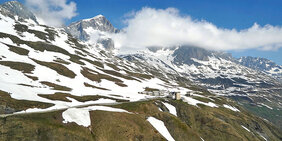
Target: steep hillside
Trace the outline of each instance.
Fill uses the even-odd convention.
[[[67,32],[74,36],[74,37],[79,39],[85,41],[89,40],[91,35],[94,31],[103,32],[116,33],[120,31],[114,27],[103,15],[99,15],[92,18],[86,19],[84,19],[80,21],[72,23],[68,26],[65,28]]]
[[[115,57],[110,54],[102,47],[89,45],[79,41],[69,35],[62,29],[49,27],[41,25],[28,21],[18,21],[11,18],[1,15],[1,20],[0,25],[4,27],[0,33],[1,55],[1,90],[10,93],[12,98],[24,100],[31,100],[62,105],[61,102],[53,102],[37,94],[50,94],[62,92],[72,94],[77,96],[90,95],[106,95],[114,98],[135,101],[147,97],[137,93],[143,91],[147,87],[151,87],[157,89],[165,89],[175,83],[174,81],[168,82],[160,79],[165,76],[154,77],[150,72],[144,74],[143,68],[125,60]],[[26,94],[22,94],[23,90]]]
[[[87,128],[72,122],[66,124],[61,121],[65,121],[64,116],[65,111],[62,110],[53,112],[43,113],[26,114],[8,117],[0,119],[0,123],[4,126],[0,130],[2,140],[14,140],[18,139],[31,140],[145,140],[157,140],[198,141],[204,140],[207,141],[212,141],[216,140],[221,141],[230,140],[239,141],[258,141],[269,140],[278,141],[282,139],[281,132],[277,128],[272,126],[268,122],[254,116],[239,107],[234,103],[230,105],[232,102],[228,101],[224,98],[216,97],[202,98],[204,97],[192,97],[206,102],[210,101],[214,102],[219,107],[212,107],[201,104],[190,103],[189,97],[186,97],[188,101],[178,101],[167,99],[158,99],[141,102],[132,102],[124,103],[112,106],[93,106],[77,108],[71,108],[78,113],[86,109],[92,109],[89,113],[91,122]],[[224,103],[228,103],[229,105],[219,106]]]
[[[119,57],[115,56],[108,50],[106,45],[98,41],[94,42],[81,41],[73,37],[63,28],[56,28],[38,24],[32,15],[26,16],[21,13],[32,13],[18,2],[12,1],[1,5],[0,22],[0,132],[0,140],[145,140],[207,140],[276,140],[282,140],[281,131],[271,123],[248,112],[235,102],[218,94],[220,90],[212,92],[214,85],[200,81],[200,78],[207,79],[229,71],[234,64],[222,59],[208,56],[205,60],[190,59],[198,63],[196,72],[193,74],[184,64],[181,69],[180,64],[172,61],[176,55],[170,55],[176,50],[167,50],[161,49],[162,53],[150,51],[145,54],[123,56]],[[273,86],[279,86],[272,78],[260,76],[252,76],[259,74],[250,69],[246,75],[252,85],[264,85],[256,82],[262,77]],[[215,63],[224,63],[225,69],[208,69],[205,61]],[[180,92],[181,99],[177,100],[171,98],[169,92]],[[236,69],[240,68],[242,70],[247,68],[235,64]],[[231,71],[229,75],[242,76]],[[20,9],[25,12],[14,12]],[[212,63],[209,67],[214,68]],[[197,56],[202,56],[199,52]],[[214,73],[221,70],[222,72]],[[204,75],[199,74],[204,72]]]
[[[282,99],[282,84],[274,78],[265,74],[264,72],[258,71],[238,64],[237,60],[228,54],[210,51],[194,47],[180,46],[182,47],[168,48],[151,48],[134,54],[120,56],[130,61],[136,62],[138,64],[144,64],[148,68],[153,68],[160,70],[164,73],[170,73],[174,75],[179,75],[183,78],[190,80],[194,83],[203,87],[209,90],[209,92],[219,95],[229,97],[237,101],[250,111],[273,122],[281,128],[282,111],[280,112],[282,107],[281,103]]]
[[[105,49],[109,50],[113,50],[114,48],[114,41],[110,38],[108,34],[118,33],[120,31],[114,27],[103,15],[99,15],[92,18],[86,19],[81,20],[70,24],[69,26],[65,27],[66,32],[70,34],[74,37],[78,39],[83,41],[90,42],[90,44],[101,44]]]

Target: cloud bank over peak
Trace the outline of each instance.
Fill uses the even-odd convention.
[[[47,25],[52,26],[59,27],[64,25],[65,20],[71,19],[72,18],[77,15],[76,10],[76,3],[72,1],[70,2],[67,1],[69,0],[25,0],[26,5],[35,13],[39,21],[40,22]]]
[[[146,47],[155,46],[160,46],[167,47],[181,45],[187,45],[200,47],[211,50],[236,50],[253,49],[255,48],[265,50],[274,50],[282,47],[282,27],[269,25],[261,26],[256,23],[250,28],[242,30],[220,28],[209,22],[201,20],[201,21],[194,20],[190,17],[180,15],[178,10],[174,8],[160,9],[146,8],[131,14],[131,16],[125,20],[127,25],[119,34],[112,36],[115,42],[115,46],[123,50],[130,50],[134,51],[142,49]]]

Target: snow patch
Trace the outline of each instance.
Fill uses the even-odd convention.
[[[170,113],[176,116],[177,116],[177,112],[175,107],[172,105],[168,103],[162,102],[168,109]]]
[[[153,117],[150,117],[147,119],[154,128],[163,136],[169,141],[175,141],[172,136],[171,136],[164,123],[162,123],[164,122]]]
[[[242,124],[241,127],[248,131],[249,133],[250,131],[250,130],[244,126]]]
[[[273,110],[273,108],[263,103],[257,103],[259,104],[266,107],[267,108]]]
[[[111,103],[112,104],[117,102],[114,100],[101,98],[95,101],[92,101],[80,102],[72,98],[68,97],[66,97],[67,99],[71,101],[72,102],[68,102],[56,100],[52,101],[47,99],[44,100],[48,103],[52,103],[56,105],[53,106],[45,109],[35,108],[29,108],[29,109],[13,113],[16,114],[30,113],[34,113],[49,112],[59,110],[64,110],[64,109],[72,107],[72,108],[82,106],[94,104],[107,104]]]
[[[237,108],[229,105],[223,104],[224,107],[236,112],[240,112]]]
[[[120,112],[131,113],[123,109],[115,108],[104,106],[90,106],[88,107],[82,108],[90,111],[99,110],[103,111],[116,112]]]
[[[89,111],[87,109],[75,108],[70,108],[68,109],[62,113],[63,119],[64,119],[63,123],[74,122],[79,125],[86,127],[90,126],[91,123]]]
[[[265,141],[267,141],[267,140],[261,133],[257,132]]]
[[[190,97],[182,96],[183,101],[186,102],[191,105],[197,106],[197,104],[201,104],[211,107],[219,107],[217,105],[211,102],[206,103],[192,98]]]
[[[77,123],[77,124],[85,127],[89,127],[91,124],[90,116],[89,111],[99,110],[103,111],[116,112],[124,112],[129,113],[128,111],[121,109],[109,107],[103,106],[88,106],[90,107],[78,108],[70,108],[63,112],[62,115],[64,120],[63,123],[73,122]]]

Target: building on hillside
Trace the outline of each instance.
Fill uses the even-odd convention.
[[[152,96],[164,96],[166,92],[163,90],[159,90],[161,91],[149,91],[137,92],[140,94],[144,94]]]
[[[181,98],[180,92],[170,92],[169,95],[169,97],[176,100],[180,100]]]
[[[146,91],[138,92],[139,94],[143,94],[153,96],[167,96],[172,99],[178,100],[182,99],[181,98],[180,92],[174,92],[176,91],[170,92],[163,90],[159,90],[161,91]]]
[[[177,92],[175,95],[175,100],[180,100],[181,98],[180,92]]]

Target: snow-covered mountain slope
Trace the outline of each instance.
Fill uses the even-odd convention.
[[[272,107],[276,110],[280,110],[282,107],[281,83],[272,77],[267,75],[259,70],[255,70],[251,67],[242,65],[234,58],[229,54],[223,52],[209,51],[198,47],[182,46],[173,48],[151,47],[135,54],[123,55],[118,56],[139,65],[144,72],[148,72],[158,77],[175,80],[179,84],[194,84],[199,85],[207,89],[211,92],[220,95],[231,97],[237,100],[246,102],[246,98],[248,104],[256,105],[265,107],[266,106]],[[94,26],[91,30],[87,27],[76,28],[90,35],[97,35],[94,33],[99,33],[98,39],[93,39],[99,44],[105,48],[114,48],[114,44],[105,30],[100,30]],[[96,20],[100,15],[90,20],[82,20],[76,23],[84,23],[81,21],[88,21],[90,23],[96,24]],[[100,26],[108,27],[108,24],[100,24]],[[99,42],[105,39],[107,39],[107,41],[103,43]],[[93,40],[89,38],[86,38],[88,42]],[[76,36],[73,32],[72,35]],[[109,40],[110,44],[107,44]],[[282,114],[278,115],[282,117]]]
[[[6,3],[5,3],[1,5],[0,6],[0,12],[2,15],[9,16],[9,17],[14,19],[17,18],[17,20],[32,20],[37,23],[38,23],[34,14],[28,10],[25,6],[20,3],[16,1],[11,1]]]
[[[184,93],[191,90],[186,88],[190,84],[180,87],[175,79],[166,80],[166,74],[161,74],[155,77],[152,71],[145,71],[143,66],[118,58],[107,52],[104,48],[102,44],[88,44],[77,40],[67,34],[63,28],[56,28],[40,25],[28,19],[22,21],[0,14],[0,24],[1,28],[0,33],[0,50],[1,54],[0,59],[0,90],[9,93],[13,99],[34,101],[55,104],[51,109],[73,105],[95,103],[95,101],[89,101],[85,103],[76,102],[74,99],[68,99],[67,101],[53,100],[47,99],[47,95],[58,93],[66,93],[70,96],[98,95],[104,97],[108,97],[112,99],[119,99],[131,101],[135,101],[143,99],[150,96],[137,93],[143,91],[148,88],[161,90],[165,90],[176,87],[180,91]]]
[[[116,33],[120,31],[114,27],[103,15],[99,15],[89,19],[84,19],[77,22],[71,23],[69,26],[65,27],[67,33],[71,34],[74,37],[78,39],[83,41],[87,41],[91,43],[91,44],[96,43],[102,44],[107,50],[112,50],[114,47],[114,41],[110,38],[108,34]]]
[[[274,122],[279,124],[282,114],[281,115],[282,103],[282,87],[280,82],[260,71],[254,70],[245,66],[241,65],[233,58],[230,55],[218,52],[208,51],[203,49],[192,47],[178,47],[174,48],[159,48],[149,49],[133,54],[120,56],[126,59],[140,64],[146,65],[146,68],[153,68],[163,73],[166,73],[174,75],[178,75],[208,89],[212,93],[219,95],[230,97],[239,102],[251,111],[255,111],[260,110],[257,114],[267,119],[272,120],[272,118],[266,118],[272,113],[274,117]]]
[[[86,41],[90,39],[90,35],[94,33],[95,31],[98,32],[103,32],[114,33],[118,32],[118,29],[114,28],[112,24],[102,15],[99,15],[92,18],[80,20],[80,21],[72,23],[68,26],[66,27],[66,31],[75,37],[81,40]]]
[[[220,53],[208,51],[203,49],[192,47],[177,47],[175,48],[161,48],[157,50],[152,51],[151,49],[144,50],[132,55],[122,55],[122,57],[131,60],[136,60],[140,62],[147,62],[143,64],[147,64],[155,68],[163,70],[171,73],[180,74],[184,77],[186,77],[194,82],[204,86],[214,92],[218,92],[218,94],[228,94],[226,95],[238,94],[247,95],[248,90],[256,91],[256,89],[262,88],[277,87],[282,85],[271,77],[267,76],[263,73],[241,65],[236,62],[237,61],[227,54]]]
[[[28,140],[80,140],[163,140],[167,139],[183,141],[188,138],[194,140],[208,139],[215,140],[246,140],[250,139],[257,140],[267,139],[272,140],[281,140],[281,131],[268,122],[251,114],[229,99],[210,93],[198,85],[203,82],[196,80],[197,76],[189,76],[185,70],[181,69],[180,63],[176,64],[173,59],[177,57],[173,54],[177,48],[173,50],[162,49],[155,52],[149,51],[145,53],[141,52],[137,55],[131,55],[120,57],[115,56],[107,50],[104,44],[97,42],[93,43],[78,40],[69,35],[64,28],[57,28],[41,25],[30,18],[20,19],[18,14],[11,15],[0,14],[0,108],[1,140],[15,140],[19,139]],[[200,53],[191,60],[198,63],[196,68],[211,76],[212,72],[208,73],[199,68],[206,66],[204,61],[198,58]],[[181,100],[176,100],[165,97],[169,91],[181,91]],[[151,93],[164,89],[165,96],[152,96],[139,92],[146,91]],[[215,60],[220,61],[209,57],[205,61]],[[170,133],[169,137],[163,133]]]
[[[278,65],[274,62],[264,58],[255,57],[251,57],[250,56],[246,57],[242,57],[238,59],[239,63],[243,65],[253,69],[262,71],[269,75],[274,77],[275,78],[276,78],[282,82],[282,66]]]

